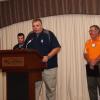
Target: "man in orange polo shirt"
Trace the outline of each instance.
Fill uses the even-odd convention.
[[[99,26],[95,25],[92,25],[90,28],[89,32],[91,39],[88,40],[85,45],[84,56],[85,60],[86,58],[87,63],[86,67],[87,75],[88,88],[90,97],[90,100],[98,100],[97,87],[98,87],[100,91],[100,39],[98,38],[99,36],[100,30]]]

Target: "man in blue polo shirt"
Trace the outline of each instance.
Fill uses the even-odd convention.
[[[56,100],[56,86],[57,70],[58,65],[57,60],[57,55],[61,48],[61,47],[56,37],[53,32],[50,31],[43,28],[41,19],[35,19],[32,21],[32,25],[33,31],[29,33],[25,41],[25,48],[34,49],[38,51],[43,57],[42,61],[45,63],[47,63],[47,68],[43,70],[42,74],[42,78],[45,84],[46,88],[46,100]],[[39,100],[39,96],[40,88],[41,87],[40,82],[36,82],[36,100]],[[38,94],[37,92],[38,90]]]

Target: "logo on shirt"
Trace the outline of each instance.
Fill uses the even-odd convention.
[[[42,38],[41,41],[42,45],[44,41],[43,40]]]
[[[94,43],[92,43],[92,47],[96,47],[96,44]]]

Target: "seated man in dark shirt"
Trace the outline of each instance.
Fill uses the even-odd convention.
[[[18,72],[20,71],[16,72],[12,72],[8,73],[8,77],[7,77],[9,81],[8,82],[8,91],[9,89],[8,93],[9,93],[8,99],[11,100],[28,100],[27,91],[28,91],[27,86],[28,82],[27,78],[27,74],[23,72]],[[19,49],[20,51],[23,47],[24,43],[24,39],[25,37],[23,33],[18,33],[17,38],[18,42],[13,48],[13,50]],[[19,90],[20,88],[20,92]]]
[[[17,44],[12,48],[15,49],[19,49],[23,48],[24,42],[25,37],[23,33],[18,33],[17,37],[18,43],[19,44]]]

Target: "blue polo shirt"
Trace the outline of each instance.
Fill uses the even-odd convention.
[[[43,31],[42,32],[37,34],[38,33],[31,32],[29,33],[25,41],[25,47],[30,49],[34,49],[38,51],[42,56],[44,56],[48,55],[49,52],[55,48],[60,47],[61,47],[56,37],[53,33],[53,32],[43,29]],[[47,64],[48,68],[48,69],[53,68],[58,66],[57,59],[57,55],[54,56],[48,60]]]

